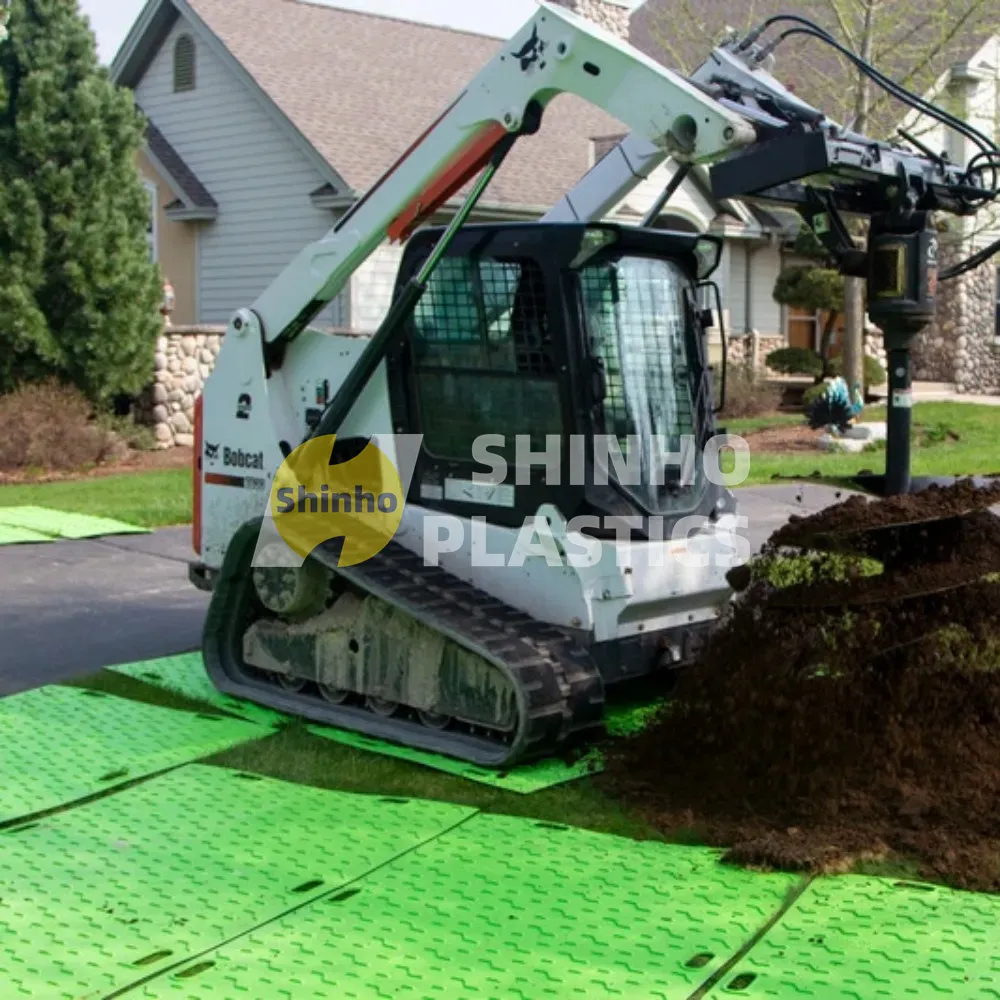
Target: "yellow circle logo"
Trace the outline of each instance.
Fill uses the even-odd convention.
[[[399,474],[391,460],[370,441],[361,454],[343,463],[331,464],[336,437],[325,436],[307,441],[288,456],[276,474],[271,488],[270,505],[276,528],[287,545],[302,558],[308,557],[318,545],[333,539],[344,538],[339,564],[342,568],[357,565],[380,553],[394,536],[400,524],[405,498]]]

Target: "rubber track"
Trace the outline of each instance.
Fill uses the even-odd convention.
[[[426,566],[421,558],[395,543],[360,566],[338,570],[333,546],[321,546],[313,556],[356,588],[402,610],[496,666],[515,688],[519,712],[518,727],[510,745],[484,735],[473,737],[459,730],[439,732],[404,718],[382,718],[361,707],[331,705],[317,696],[297,694],[264,683],[246,674],[242,660],[242,634],[252,621],[255,602],[249,567],[257,536],[248,524],[233,540],[214,592],[206,624],[204,651],[210,676],[222,691],[317,721],[501,769],[524,762],[557,754],[582,733],[600,727],[604,706],[603,681],[589,654],[567,633],[534,619],[437,567]]]

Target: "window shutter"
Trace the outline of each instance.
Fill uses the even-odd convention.
[[[196,85],[196,65],[194,40],[189,35],[183,35],[177,40],[174,50],[174,93],[183,92],[195,90]]]

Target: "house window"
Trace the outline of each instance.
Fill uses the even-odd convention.
[[[188,35],[182,35],[177,41],[174,48],[174,93],[193,91],[196,86],[196,55],[194,39]]]
[[[158,259],[158,225],[157,221],[158,209],[158,190],[155,184],[148,180],[144,180],[143,185],[149,199],[148,204],[149,211],[146,236],[151,261],[155,263]]]

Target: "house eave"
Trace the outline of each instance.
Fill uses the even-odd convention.
[[[148,0],[111,62],[110,73],[114,82],[127,87],[135,87],[164,38],[168,35],[179,15],[178,9],[168,0]]]
[[[217,207],[201,207],[181,204],[176,206],[168,206],[164,211],[165,216],[172,221],[180,222],[201,221],[213,221],[218,217],[219,211]]]

